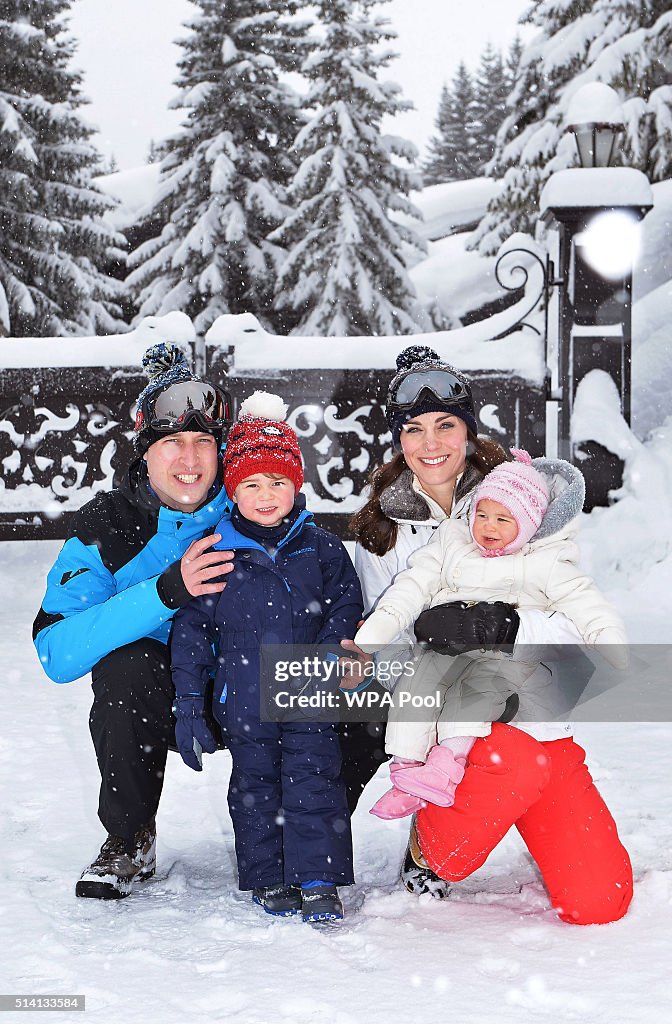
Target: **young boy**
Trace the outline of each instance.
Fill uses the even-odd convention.
[[[475,490],[468,520],[445,520],[427,546],[414,553],[405,572],[400,573],[356,635],[354,643],[370,653],[387,646],[403,630],[411,626],[425,608],[456,601],[502,601],[520,607],[562,612],[573,621],[587,645],[596,645],[615,668],[627,665],[626,636],[620,616],[578,566],[578,550],[573,538],[577,528],[576,517],[582,508],[584,488],[579,470],[560,459],[551,463],[555,472],[561,471],[581,496],[568,522],[559,502],[567,502],[566,491],[552,497],[553,477],[532,466],[529,454],[512,449],[518,461],[502,463],[493,469]],[[433,721],[408,721],[408,713],[396,707],[390,711],[385,750],[395,756],[390,769],[393,787],[370,810],[379,817],[396,818],[415,812],[428,802],[451,807],[475,737],[489,735],[492,721],[501,713],[507,695],[521,686],[538,665],[531,651],[527,661],[495,651],[450,658],[430,652],[420,656],[408,685],[411,694],[435,693],[438,684],[444,695],[444,704]],[[480,711],[490,714],[488,721],[470,722],[455,720],[455,711],[466,686],[481,697]],[[537,460],[542,468],[548,460]]]
[[[346,550],[336,537],[314,525],[299,491],[305,477],[296,433],[284,422],[287,408],[278,396],[257,392],[242,404],[239,418],[230,431],[223,459],[225,489],[235,503],[231,516],[218,523],[215,549],[235,550],[234,568],[221,595],[194,599],[176,615],[171,642],[178,747],[186,764],[200,771],[200,749],[213,753],[215,742],[204,721],[204,689],[214,669],[214,714],[221,725],[234,762],[228,797],[234,829],[240,889],[253,891],[253,900],[271,914],[285,916],[301,912],[305,921],[341,919],[344,911],[335,886],[353,883],[351,833],[344,786],[340,777],[340,743],[333,725],[302,720],[279,723],[260,721],[260,648],[262,644],[340,644],[341,639],[353,635],[363,607],[360,585]]]

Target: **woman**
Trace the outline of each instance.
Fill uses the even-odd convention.
[[[539,867],[554,906],[563,920],[575,923],[604,923],[624,916],[632,895],[632,874],[628,855],[618,838],[616,827],[586,768],[582,749],[571,739],[569,725],[553,723],[517,728],[495,722],[490,736],[476,741],[452,808],[430,805],[418,812],[401,875],[410,891],[446,895],[446,888],[439,880],[460,881],[481,865],[514,823]],[[370,499],[352,521],[357,538],[356,567],[362,584],[366,612],[372,609],[415,549],[425,544],[444,517],[467,515],[469,493],[490,469],[509,458],[496,443],[476,436],[477,426],[468,379],[438,359],[434,350],[415,346],[404,351],[397,360],[398,371],[389,388],[386,412],[396,453],[390,462],[372,473]],[[450,604],[426,611],[416,623],[416,636],[443,654],[502,644],[581,643],[577,630],[565,617],[531,610],[517,612],[511,605],[480,603],[474,605]],[[351,726],[343,737],[346,766],[352,759],[352,749],[368,738]],[[531,680],[521,697],[534,706],[536,689]],[[381,729],[368,745],[383,745]],[[351,644],[345,644],[361,659],[366,657]],[[398,643],[413,642],[413,636],[399,637]]]

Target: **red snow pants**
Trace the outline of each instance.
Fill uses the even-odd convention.
[[[461,881],[482,864],[514,823],[539,868],[553,906],[563,921],[576,924],[600,924],[616,921],[625,914],[632,898],[633,882],[629,856],[619,838],[615,822],[594,783],[584,762],[585,752],[572,739],[540,742],[520,730],[495,722],[490,736],[478,739],[472,749],[464,778],[457,788],[453,807],[428,806],[417,813],[416,824],[420,848],[430,867],[444,880]]]

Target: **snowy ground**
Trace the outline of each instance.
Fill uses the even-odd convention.
[[[333,1024],[403,1023],[493,1024],[585,1020],[615,1024],[664,1018],[669,1007],[670,927],[672,923],[672,725],[583,725],[576,736],[587,748],[593,774],[614,813],[634,864],[637,892],[626,919],[611,926],[581,928],[562,924],[549,909],[544,891],[517,834],[509,836],[467,887],[468,898],[441,903],[407,895],[395,881],[406,836],[403,823],[382,823],[366,813],[385,785],[382,773],[371,784],[354,819],[357,885],[345,893],[347,920],[319,931],[296,920],[272,920],[235,889],[232,832],[225,801],[229,761],[226,752],[209,759],[206,772],[197,777],[171,753],[159,819],[159,876],[128,899],[115,904],[74,899],[74,880],[104,837],[96,817],[97,773],[87,723],[90,694],[86,681],[58,687],[44,678],[30,642],[30,623],[42,597],[44,576],[60,545],[54,541],[0,544],[0,590],[5,596],[2,650],[5,677],[0,765],[4,803],[2,877],[2,992],[86,994],[86,1020],[103,1024],[179,1024],[194,1017],[233,1024],[277,1024],[299,1021]],[[643,621],[641,606],[653,609],[662,630],[670,622],[669,561],[613,594],[624,612],[636,607],[635,632]],[[60,1012],[57,1019],[79,1021],[80,1014]]]

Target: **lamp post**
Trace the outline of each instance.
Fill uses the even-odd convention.
[[[621,105],[616,92],[602,83],[597,82],[582,86],[574,96],[567,112],[567,130],[574,135],[580,162],[582,168],[597,167],[610,167],[616,154],[616,137],[625,130]]]
[[[622,482],[622,460],[594,441],[575,446],[571,440],[571,414],[578,384],[593,368],[608,372],[617,387],[623,418],[630,421],[632,271],[637,258],[640,222],[653,204],[651,185],[643,173],[632,168],[610,166],[616,154],[616,139],[624,129],[622,112],[616,92],[602,83],[592,83],[577,90],[568,111],[567,128],[574,136],[582,167],[558,171],[545,183],[540,202],[542,217],[549,227],[551,283],[558,286],[551,300],[547,346],[549,385],[547,420],[547,451],[583,465],[587,484],[586,508],[607,504],[608,492]]]

